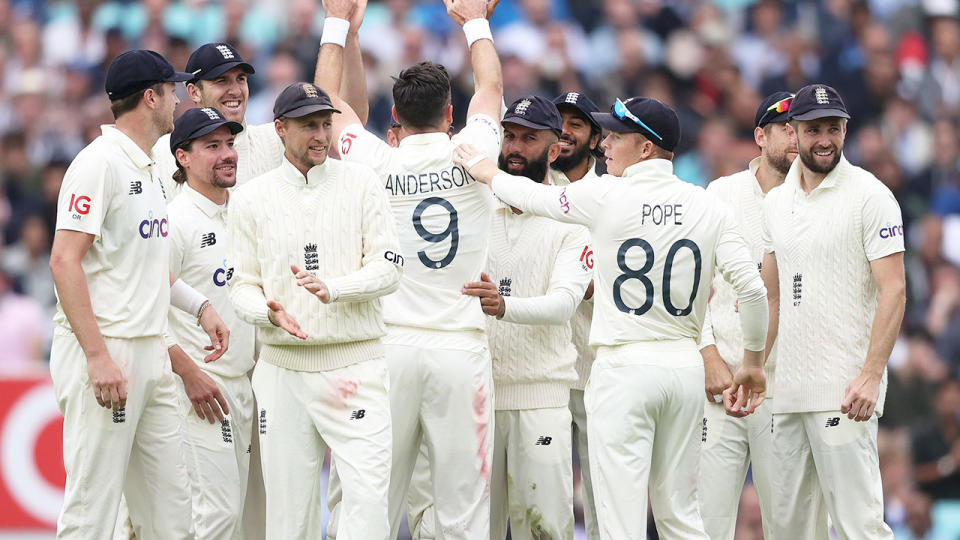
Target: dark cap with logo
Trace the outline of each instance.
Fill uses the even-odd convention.
[[[771,123],[787,123],[789,113],[795,95],[789,92],[781,91],[769,95],[763,101],[757,110],[755,117],[755,127],[762,127]]]
[[[276,99],[273,111],[275,120],[282,117],[297,118],[321,111],[331,111],[339,114],[341,112],[333,106],[328,94],[314,84],[305,82],[296,82],[287,86]]]
[[[174,121],[174,128],[170,138],[170,148],[172,152],[184,143],[198,138],[208,134],[223,126],[227,126],[234,135],[243,130],[243,126],[239,123],[226,120],[217,109],[210,107],[190,108]]]
[[[600,131],[601,127],[591,115],[596,112],[599,112],[599,108],[590,98],[583,94],[578,92],[567,92],[554,98],[553,103],[561,110],[565,108],[571,108],[576,110],[588,119],[595,130]]]
[[[851,118],[838,92],[832,87],[821,84],[815,84],[803,87],[797,93],[790,107],[789,114],[789,119],[803,121],[829,117]]]
[[[673,152],[679,142],[681,130],[678,116],[673,109],[656,99],[644,97],[634,97],[624,101],[616,100],[609,113],[595,113],[591,115],[602,127],[611,131],[621,133],[639,133],[658,146],[669,152]]]
[[[511,123],[539,130],[552,130],[559,136],[562,131],[562,118],[556,105],[546,98],[531,95],[517,100],[509,106],[501,122],[503,124]]]
[[[186,71],[192,75],[192,81],[214,79],[233,68],[239,66],[245,73],[252,74],[256,72],[250,64],[245,62],[237,50],[228,43],[218,42],[203,44],[191,54],[186,65]]]
[[[113,59],[108,68],[105,80],[105,89],[109,99],[114,100],[125,98],[161,82],[184,82],[190,80],[191,76],[187,73],[177,72],[169,62],[162,56],[154,51],[138,49],[125,52]]]

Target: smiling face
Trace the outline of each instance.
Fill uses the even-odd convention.
[[[177,148],[176,157],[181,166],[186,170],[188,182],[197,182],[203,184],[209,184],[216,188],[230,188],[236,184],[236,177],[237,153],[234,147],[234,136],[225,125],[210,133],[193,140],[188,149]]]
[[[286,158],[304,174],[311,168],[324,162],[326,158],[332,134],[332,114],[330,110],[317,112],[298,118],[282,118],[275,121],[275,125],[277,132],[284,144]]]
[[[559,140],[560,150],[560,156],[552,163],[551,167],[562,172],[566,172],[579,165],[589,158],[590,151],[599,143],[600,133],[593,133],[590,122],[585,116],[569,106],[561,108],[562,126],[562,133]]]
[[[782,175],[786,175],[798,154],[796,137],[795,132],[784,123],[770,123],[761,128],[755,128],[755,140],[761,148],[761,155],[764,160]]]
[[[527,177],[536,182],[543,182],[546,177],[549,162],[560,150],[556,143],[557,139],[555,133],[547,129],[535,129],[510,122],[503,123],[504,135],[501,153],[498,162],[499,168],[513,175]]]
[[[826,175],[838,164],[843,149],[846,131],[846,123],[844,119],[837,117],[828,117],[813,120],[792,122],[791,127],[796,133],[799,156],[806,168],[815,173]]]
[[[218,109],[227,120],[242,123],[249,96],[249,91],[247,79],[247,74],[242,67],[238,66],[229,70],[223,74],[213,79],[200,81],[196,84],[191,84],[187,86],[191,99],[202,107],[212,107]]]

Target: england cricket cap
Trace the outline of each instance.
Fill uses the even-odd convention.
[[[235,135],[244,129],[240,123],[226,120],[217,109],[209,107],[190,108],[174,121],[174,129],[170,138],[170,146],[171,152],[175,152],[176,148],[184,143],[198,138],[210,133],[223,126],[228,127],[231,133]]]
[[[108,68],[105,80],[105,89],[110,100],[115,100],[125,98],[161,82],[185,82],[191,79],[190,74],[175,71],[172,65],[162,56],[154,51],[138,49],[125,52],[113,59]]]
[[[597,121],[592,117],[592,113],[599,112],[599,108],[590,98],[583,94],[576,92],[567,92],[554,98],[553,103],[557,106],[558,110],[569,109],[575,110],[585,116],[595,130],[600,131],[601,127]]]
[[[781,91],[769,95],[763,101],[757,110],[755,117],[755,127],[763,127],[768,124],[773,123],[783,123],[787,122],[790,109],[795,95],[789,92]]]
[[[802,121],[830,117],[850,118],[844,103],[838,92],[832,87],[821,84],[816,84],[803,87],[797,93],[790,107],[789,114],[789,119]]]
[[[604,128],[614,132],[623,133],[639,133],[658,146],[669,152],[673,152],[679,142],[681,130],[678,116],[673,109],[656,99],[644,97],[633,97],[623,101],[617,99],[611,108],[611,113],[592,113],[592,117]]]
[[[250,64],[245,62],[237,50],[228,43],[218,42],[205,44],[201,46],[191,54],[187,62],[186,69],[192,76],[192,82],[199,80],[212,80],[239,65],[246,74],[252,74],[256,72]]]
[[[517,100],[509,106],[501,122],[503,124],[511,123],[539,130],[553,130],[559,137],[562,131],[562,119],[556,105],[546,98],[531,95]]]
[[[319,111],[331,111],[339,114],[341,112],[333,106],[328,94],[314,84],[303,82],[296,82],[287,86],[276,99],[273,111],[275,120],[282,117],[295,118],[302,117]]]

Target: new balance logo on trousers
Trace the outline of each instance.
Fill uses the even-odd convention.
[[[839,425],[840,419],[839,417],[832,417],[827,419],[825,427],[835,427]]]
[[[365,409],[358,409],[360,410],[355,410],[351,413],[350,420],[356,420],[364,418],[365,414]]]

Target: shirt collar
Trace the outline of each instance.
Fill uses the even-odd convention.
[[[431,132],[427,133],[421,133],[408,135],[401,140],[398,147],[411,146],[422,146],[446,142],[450,142],[450,136],[445,132]]]
[[[187,196],[191,202],[207,216],[211,218],[216,217],[224,208],[219,205],[194,189],[185,182],[182,186],[182,191],[181,196]]]
[[[134,164],[137,168],[147,168],[155,163],[153,159],[146,153],[127,135],[118,129],[113,125],[101,125],[102,135],[120,147],[123,151]]]
[[[757,178],[757,172],[759,168],[760,164],[761,157],[758,156],[749,162],[748,169],[754,181],[752,183],[752,189],[755,194],[762,198],[764,194],[760,186],[760,184]]]
[[[306,177],[290,162],[284,154],[280,169],[281,177],[290,184],[300,187],[311,187],[316,186],[326,179],[328,169],[327,165],[332,158],[328,156],[322,164],[315,166],[308,170]]]
[[[841,180],[848,175],[851,166],[842,153],[840,159],[834,168],[821,182],[818,186],[811,191],[811,194],[817,191],[836,187]],[[794,161],[789,170],[785,179],[785,183],[791,185],[796,189],[802,191],[803,189],[800,178],[801,160],[798,156]]]
[[[622,177],[627,178],[639,177],[636,179],[646,179],[649,175],[668,176],[673,176],[673,163],[669,160],[657,158],[642,161],[625,168]]]

